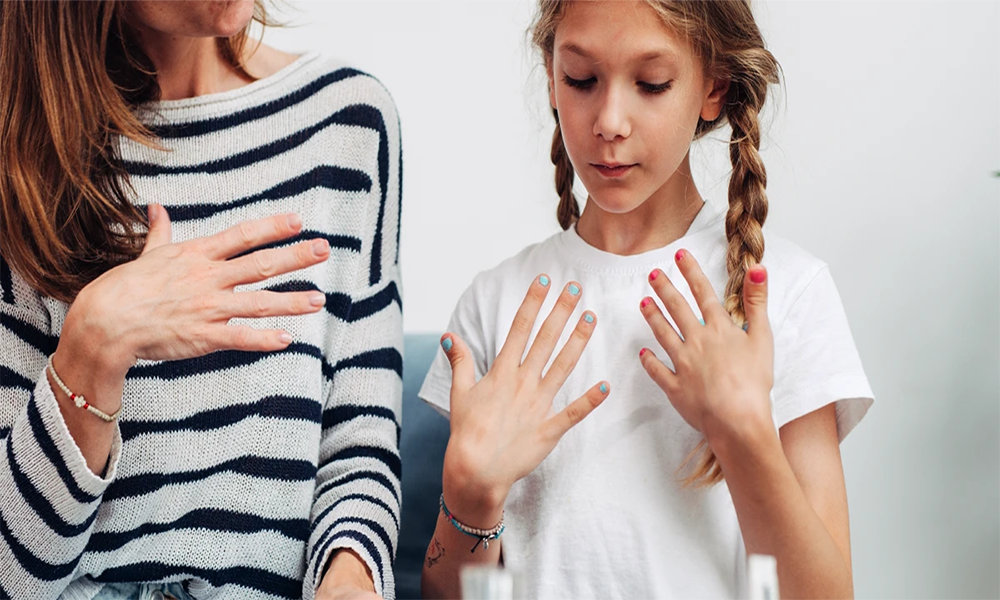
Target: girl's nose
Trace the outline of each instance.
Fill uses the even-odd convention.
[[[604,96],[595,121],[593,131],[594,135],[603,137],[606,141],[612,141],[617,138],[627,138],[631,132],[631,126],[623,95],[612,87],[607,90]]]

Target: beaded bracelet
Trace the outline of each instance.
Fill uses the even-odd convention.
[[[82,408],[94,414],[106,422],[111,422],[117,419],[122,411],[121,407],[114,413],[110,415],[89,404],[82,395],[77,395],[72,392],[59,377],[55,370],[53,362],[53,356],[49,356],[47,366],[48,370],[57,385],[74,403],[78,408]]]
[[[457,530],[466,535],[478,538],[478,540],[469,553],[474,553],[481,542],[485,551],[488,547],[490,541],[499,538],[505,529],[504,520],[504,512],[499,523],[491,529],[487,530],[473,528],[466,525],[457,520],[450,512],[445,504],[443,494],[440,496],[440,507],[443,514]]]

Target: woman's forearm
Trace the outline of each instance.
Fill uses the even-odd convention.
[[[781,596],[791,598],[853,598],[852,575],[849,562],[806,497],[785,455],[780,440],[769,422],[761,425],[747,425],[739,432],[708,440],[719,460],[734,503],[747,552],[776,556]]]

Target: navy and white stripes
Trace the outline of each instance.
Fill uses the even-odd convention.
[[[246,220],[290,211],[302,215],[304,227],[297,239],[326,238],[333,249],[327,262],[244,289],[320,290],[327,296],[327,309],[313,315],[262,319],[248,324],[287,329],[296,340],[285,351],[270,353],[227,351],[175,362],[141,361],[127,374],[120,425],[107,471],[101,478],[90,473],[66,426],[43,371],[47,355],[54,351],[68,306],[37,295],[0,258],[0,535],[0,598],[91,598],[104,582],[183,581],[193,597],[311,598],[334,551],[349,547],[369,565],[379,594],[394,596],[392,568],[399,526],[400,496],[399,432],[402,384],[402,304],[398,258],[402,173],[399,123],[390,97],[376,79],[307,55],[277,74],[231,92],[159,104],[143,112],[168,152],[122,140],[121,151],[139,205],[160,202],[172,217],[174,242],[209,235]]]

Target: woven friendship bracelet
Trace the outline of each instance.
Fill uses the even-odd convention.
[[[49,356],[47,367],[50,374],[57,385],[74,403],[78,408],[82,408],[94,414],[106,422],[111,422],[117,419],[121,412],[121,406],[115,413],[110,415],[91,405],[87,402],[83,396],[74,394],[65,384],[56,373],[53,362],[52,356]]]
[[[503,513],[499,523],[491,529],[488,530],[473,528],[466,525],[457,520],[450,512],[446,506],[442,494],[440,498],[440,506],[441,510],[444,515],[458,531],[468,536],[478,538],[478,540],[469,553],[474,553],[481,542],[485,551],[488,548],[490,541],[499,538],[505,529]]]

